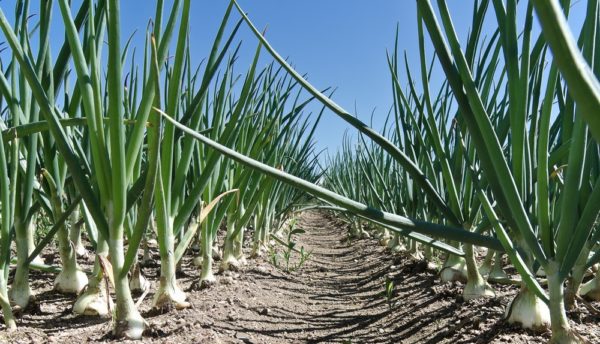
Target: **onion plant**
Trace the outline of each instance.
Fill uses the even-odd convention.
[[[255,248],[268,240],[269,228],[281,225],[305,195],[251,170],[234,166],[217,153],[180,132],[169,122],[164,123],[152,108],[165,108],[180,121],[217,141],[253,156],[260,157],[313,181],[318,177],[312,143],[314,128],[306,135],[311,122],[301,114],[310,99],[303,102],[293,96],[296,83],[280,76],[280,69],[258,67],[260,45],[239,89],[233,67],[239,49],[231,50],[240,22],[226,35],[226,30],[233,3],[227,8],[203,72],[193,65],[189,47],[189,20],[191,0],[175,1],[168,12],[163,11],[163,1],[158,1],[152,27],[147,33],[141,73],[128,42],[122,47],[119,1],[84,1],[74,17],[69,1],[59,0],[58,7],[66,36],[55,63],[51,61],[49,33],[53,3],[44,1],[38,29],[40,40],[38,57],[34,59],[27,22],[28,1],[18,1],[16,23],[11,26],[0,9],[0,27],[9,45],[10,65],[0,73],[2,147],[2,196],[0,206],[2,210],[0,299],[6,322],[12,329],[15,325],[6,285],[11,259],[12,227],[15,231],[17,269],[12,289],[12,304],[24,309],[30,299],[28,271],[41,251],[56,237],[62,260],[61,267],[43,267],[48,271],[60,272],[57,283],[64,291],[79,291],[87,283],[72,309],[77,314],[114,316],[114,335],[135,338],[142,337],[145,324],[133,301],[130,286],[139,286],[138,249],[143,238],[156,234],[146,229],[156,219],[156,233],[159,245],[161,277],[152,305],[157,308],[186,307],[185,295],[176,284],[175,270],[196,234],[201,233],[204,260],[200,281],[214,281],[211,258],[219,229],[224,220],[230,224],[224,250],[238,259],[243,259],[244,230],[252,220],[257,231]],[[76,244],[80,241],[83,225],[85,236],[95,251],[95,263],[89,279],[77,266]],[[34,227],[30,225],[36,217],[50,220],[52,228],[35,246],[32,242]],[[116,300],[114,307],[103,284],[103,280],[110,280]],[[172,36],[176,38],[174,59],[168,59]],[[131,68],[124,77],[127,56],[131,56]],[[105,55],[104,40],[111,42]],[[243,196],[229,196],[243,190]],[[67,71],[71,62],[75,71]]]
[[[471,71],[461,50],[444,2],[438,2],[448,44],[442,39],[442,33],[428,1],[420,1],[419,7],[445,72],[448,78],[471,136],[485,135],[486,139],[475,141],[482,172],[486,177],[498,207],[497,211],[490,207],[490,202],[483,192],[479,193],[489,218],[496,221],[496,211],[506,220],[508,226],[522,238],[521,245],[531,252],[537,264],[543,268],[548,277],[549,295],[548,301],[553,333],[553,342],[578,342],[578,337],[571,333],[564,309],[563,282],[572,269],[583,246],[587,240],[598,210],[590,210],[589,216],[578,217],[578,206],[596,208],[598,203],[592,203],[594,191],[589,188],[589,170],[584,167],[588,134],[586,126],[581,118],[575,115],[580,110],[570,99],[570,93],[564,95],[566,107],[561,109],[563,124],[561,134],[562,144],[568,144],[570,149],[565,181],[554,194],[550,193],[548,151],[552,103],[557,83],[557,67],[550,67],[542,108],[538,116],[537,111],[542,102],[530,97],[528,75],[535,70],[530,66],[544,63],[544,58],[530,59],[536,53],[529,54],[532,15],[532,4],[527,7],[524,37],[522,41],[522,56],[520,66],[517,59],[516,13],[517,3],[509,1],[506,6],[500,1],[494,1],[494,10],[499,25],[508,81],[509,118],[511,157],[509,165],[500,145],[498,131],[491,126],[490,117],[481,100],[481,93],[473,79]],[[584,55],[592,56],[596,46],[591,38],[595,36],[597,5],[590,1],[582,35]],[[533,116],[532,132],[526,133],[526,114],[532,107],[536,112]],[[547,207],[553,199],[559,204],[555,207]],[[495,231],[502,232],[502,225],[498,224]],[[533,167],[537,167],[537,176],[533,172]],[[538,193],[533,195],[534,184]],[[537,217],[537,223],[530,220]],[[520,311],[513,308],[512,313]]]
[[[0,303],[2,310],[5,324],[9,330],[15,329],[16,325],[8,295],[8,277],[10,262],[10,251],[12,219],[11,209],[13,209],[11,205],[11,184],[9,174],[9,166],[7,158],[7,151],[4,143],[4,139],[0,137],[0,177],[2,182],[0,187],[1,207],[0,232]],[[17,144],[13,140],[12,145]]]
[[[10,293],[11,301],[19,308],[25,308],[29,304],[31,293],[28,279],[29,267],[26,261],[33,248],[33,214],[29,211],[33,203],[33,193],[38,150],[38,134],[20,139],[16,136],[12,149],[12,155],[13,162],[11,178],[14,184],[12,191],[12,197],[14,205],[14,225],[17,244],[17,267]],[[39,115],[39,109],[29,101],[31,93],[24,83],[24,79],[15,77],[19,72],[18,64],[12,58],[10,68],[6,73],[11,76],[9,89],[7,78],[2,81],[4,95],[7,99],[9,110],[12,114],[21,114],[12,116],[11,127],[17,127],[38,121]],[[49,39],[48,24],[40,25],[39,38],[41,42],[35,63],[36,72],[42,74],[50,70],[48,64],[49,53],[47,45]],[[16,7],[15,20],[15,27],[19,28],[17,34],[22,45],[28,47],[29,43],[27,18],[29,14],[29,7],[28,2],[22,2]],[[51,12],[49,6],[41,6],[40,11],[40,21],[48,21]],[[15,159],[22,159],[26,162],[25,167],[17,163]],[[20,98],[24,98],[24,102],[15,102]]]

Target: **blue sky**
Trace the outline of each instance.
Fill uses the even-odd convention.
[[[320,89],[331,86],[336,88],[334,100],[366,122],[370,122],[372,112],[375,128],[381,126],[392,102],[390,78],[386,61],[386,50],[393,50],[395,31],[399,28],[399,51],[406,51],[409,60],[417,66],[417,37],[416,4],[414,0],[372,0],[368,1],[350,0],[239,0],[240,4],[259,28],[268,27],[267,38],[279,53],[289,59],[300,73],[308,75],[309,81]],[[227,0],[192,0],[191,39],[192,54],[197,64],[207,55],[227,4]],[[154,16],[155,1],[123,0],[122,5],[123,40],[137,30],[133,44],[142,49],[145,29],[150,18]],[[351,128],[334,114],[326,113],[317,131],[318,148],[334,152],[341,143],[344,132]],[[465,41],[471,19],[472,1],[462,0],[449,0],[448,3],[458,32]],[[243,43],[238,66],[238,72],[244,72],[251,59],[257,40],[244,24],[238,36]],[[572,14],[572,23],[580,23],[585,4],[576,2]],[[0,0],[0,6],[11,19],[15,0]],[[489,14],[486,26],[488,33],[495,27],[494,16]],[[59,9],[55,6],[54,14],[55,28],[61,27]],[[52,36],[57,40],[54,50],[58,50],[58,42],[62,42],[62,33],[57,29]],[[262,63],[268,63],[272,60],[264,53]],[[37,1],[32,1],[32,13],[36,12]],[[442,73],[436,73],[433,78],[441,81]],[[76,7],[81,1],[74,1]],[[239,18],[236,12],[234,19]],[[354,130],[348,132],[355,135]],[[313,110],[318,111],[316,105]]]
[[[337,88],[333,99],[352,113],[356,109],[363,120],[368,121],[374,108],[378,117],[386,117],[391,101],[390,78],[386,61],[386,49],[393,48],[396,27],[400,22],[401,49],[413,49],[416,45],[416,6],[414,1],[375,0],[371,1],[275,0],[239,0],[240,5],[260,29],[267,27],[267,38],[281,55],[288,58],[299,72],[308,76],[310,82],[320,89],[331,87]],[[207,56],[212,40],[229,1],[193,1],[192,6],[193,16],[191,21],[192,43],[192,53],[199,59]],[[327,148],[333,152],[340,145],[345,130],[351,127],[332,113],[326,113],[316,133],[319,150]],[[134,13],[126,25],[143,31],[149,18],[153,15],[153,6],[138,8],[135,1],[123,1],[123,13]],[[244,42],[239,60],[238,71],[243,72],[253,56],[257,41],[248,28],[244,25],[237,37]],[[273,61],[264,51],[262,63]],[[315,105],[312,110],[319,111],[320,107]]]

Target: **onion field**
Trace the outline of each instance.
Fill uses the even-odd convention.
[[[600,1],[588,0],[576,4],[583,9],[582,23],[569,23],[571,0],[472,0],[462,4],[469,15],[468,36],[456,30],[456,16],[444,0],[416,0],[416,59],[411,61],[399,46],[404,38],[399,28],[383,55],[393,98],[379,125],[368,124],[335,100],[336,79],[323,86],[312,82],[253,20],[253,8],[228,0],[213,33],[195,32],[193,8],[202,7],[203,1],[181,0],[141,2],[155,13],[137,42],[123,24],[132,16],[119,0],[17,0],[0,6],[0,342],[17,343],[138,341],[165,343],[600,343]],[[319,129],[324,117],[334,117],[354,134],[345,136],[338,149],[319,150]],[[208,56],[197,56],[191,46],[198,36],[211,34]],[[241,48],[241,31],[251,34],[250,51]]]

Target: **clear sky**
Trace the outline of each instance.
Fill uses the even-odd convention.
[[[281,55],[288,58],[301,74],[307,74],[310,82],[320,89],[330,86],[336,88],[334,100],[364,121],[369,122],[373,112],[374,127],[380,127],[392,103],[390,77],[386,60],[386,49],[393,49],[395,32],[398,25],[400,37],[399,50],[406,51],[410,62],[417,64],[417,37],[416,4],[413,0],[239,0],[240,4],[259,28],[268,27],[267,38]],[[191,35],[192,54],[196,64],[206,57],[228,2],[227,0],[193,0],[192,4]],[[134,45],[142,48],[143,36],[149,19],[154,16],[155,1],[122,0],[123,39],[136,30]],[[333,114],[327,112],[317,131],[318,149],[328,148],[330,153],[339,147],[345,130],[351,128]],[[458,31],[464,42],[471,20],[472,0],[449,0],[448,4]],[[244,72],[258,41],[244,24],[237,38],[243,42],[237,72]],[[11,19],[15,0],[0,0],[0,6]],[[585,4],[581,2],[574,5],[572,21],[579,23]],[[486,28],[492,30],[495,24],[493,15],[489,15]],[[60,27],[60,13],[55,5],[55,27]],[[272,60],[265,52],[262,63],[268,63]],[[61,42],[63,37],[59,31],[53,36]],[[37,1],[32,1],[32,13],[36,12]],[[433,78],[442,78],[441,72]],[[77,7],[81,0],[74,2]],[[235,19],[240,17],[236,12]]]

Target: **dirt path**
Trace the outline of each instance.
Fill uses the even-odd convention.
[[[267,290],[273,290],[281,299],[269,305],[272,309],[272,317],[278,319],[273,323],[274,327],[264,331],[255,331],[262,336],[272,336],[271,340],[280,339],[286,342],[290,340],[307,341],[338,341],[344,338],[353,339],[352,342],[365,342],[381,337],[385,328],[385,318],[389,310],[386,300],[381,293],[385,289],[381,279],[387,272],[390,264],[377,255],[373,255],[373,250],[348,243],[340,231],[334,229],[335,225],[316,213],[309,213],[303,216],[299,224],[307,233],[300,237],[299,245],[312,252],[309,262],[298,272],[287,276],[282,276],[278,273],[260,278],[258,282]]]
[[[244,294],[225,292],[233,302],[230,311],[213,313],[214,325],[210,327],[223,342],[268,343],[319,343],[323,342],[356,343],[544,343],[549,339],[549,333],[533,333],[508,326],[503,320],[505,306],[518,290],[513,286],[495,286],[498,298],[463,302],[460,293],[463,287],[458,283],[441,285],[434,271],[427,270],[426,262],[418,262],[404,255],[392,256],[374,240],[346,240],[347,231],[338,222],[318,212],[307,212],[300,217],[299,226],[307,232],[298,238],[298,245],[312,252],[311,258],[299,272],[285,273],[264,262],[250,268],[241,275],[241,283],[250,283],[249,298],[243,299]],[[580,332],[585,332],[592,342],[598,342],[597,319],[585,312],[580,317]],[[387,277],[394,281],[394,295],[390,303],[384,295]]]
[[[193,308],[155,316],[149,313],[151,294],[143,303],[141,311],[151,328],[144,342],[163,343],[315,343],[319,342],[356,343],[544,343],[549,337],[548,333],[535,334],[507,326],[502,319],[505,306],[516,291],[515,287],[495,286],[498,297],[481,301],[462,302],[459,284],[440,284],[434,271],[427,270],[427,264],[415,261],[404,255],[392,256],[373,240],[346,240],[346,230],[336,221],[318,212],[308,212],[301,216],[298,226],[307,231],[298,238],[297,246],[313,253],[301,270],[287,273],[268,262],[268,257],[249,261],[242,271],[218,275],[218,284],[206,290],[187,292]],[[98,319],[73,316],[70,311],[72,300],[52,292],[47,285],[37,296],[45,300],[37,314],[25,314],[20,321],[20,332],[7,336],[0,327],[0,342],[83,342],[110,341],[110,323]],[[579,318],[575,327],[593,343],[600,342],[598,319],[584,311],[573,315]],[[178,277],[183,289],[187,289],[198,276],[197,269],[188,263]],[[384,295],[386,277],[394,280],[394,295],[390,303]],[[158,270],[154,265],[143,270],[150,280],[156,281]]]

